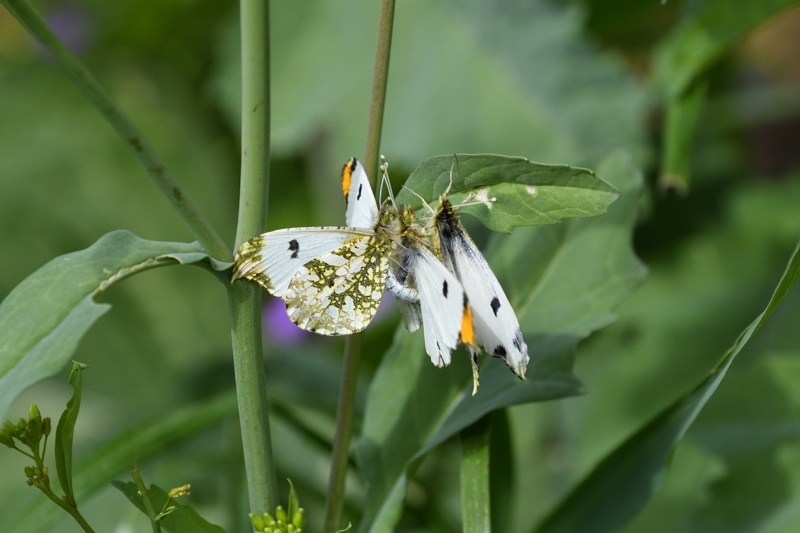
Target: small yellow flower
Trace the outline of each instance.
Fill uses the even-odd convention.
[[[180,497],[189,495],[190,491],[191,485],[187,483],[185,485],[175,488],[171,489],[168,494],[169,498],[173,498],[174,499]]]

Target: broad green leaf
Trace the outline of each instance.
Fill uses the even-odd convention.
[[[660,485],[672,453],[700,412],[714,393],[738,354],[769,317],[800,276],[800,242],[798,242],[787,267],[776,288],[765,310],[747,327],[705,380],[656,416],[602,460],[586,479],[579,484],[539,526],[541,531],[579,531],[583,530],[612,531],[620,529],[636,516]]]
[[[104,236],[87,249],[57,257],[42,267],[16,287],[0,304],[0,404],[0,417],[18,392],[58,371],[73,353],[80,339],[93,323],[110,309],[110,305],[96,302],[95,297],[118,281],[130,275],[152,268],[174,264],[210,264],[208,257],[196,243],[173,243],[142,240],[128,231],[117,231]],[[228,265],[215,263],[210,267],[222,272]]]
[[[461,432],[460,437],[462,447],[461,470],[460,474],[461,486],[461,499],[463,526],[463,532],[469,532],[480,533],[491,530],[490,491],[490,443],[491,421],[489,415]]]
[[[514,500],[517,531],[539,522],[608,453],[664,408],[701,381],[739,332],[760,312],[774,287],[775,281],[800,233],[800,219],[793,214],[800,199],[800,180],[787,180],[767,186],[753,179],[726,188],[720,204],[712,207],[698,195],[689,201],[667,202],[679,210],[674,216],[640,228],[637,240],[647,258],[650,271],[647,281],[619,309],[619,321],[579,346],[575,372],[586,385],[588,396],[575,400],[513,410],[518,468],[530,474],[519,481]],[[679,476],[693,471],[692,465],[674,472],[674,461],[664,486],[641,513],[652,514],[646,524],[663,523],[665,528],[635,531],[675,531],[667,526],[682,516],[716,498],[708,494],[714,475],[696,468],[695,481],[702,486],[689,490]],[[750,394],[736,388],[741,403],[726,406],[730,412],[749,413],[758,400],[771,396],[762,394],[763,385],[742,378]],[[695,445],[700,424],[725,388],[737,386],[730,372],[678,450],[690,441]],[[791,317],[788,297],[759,334],[759,347],[780,316]],[[758,354],[748,349],[730,371],[749,373]],[[558,439],[558,457],[541,468],[541,455],[530,450],[552,450],[552,438]],[[780,347],[800,346],[800,335],[781,340]],[[529,501],[524,494],[546,494],[545,498]],[[724,460],[716,456],[717,474],[724,468]],[[687,340],[675,351],[676,339]],[[693,506],[684,505],[692,497],[698,498]],[[711,224],[697,222],[698,216]],[[674,236],[664,242],[665,234]],[[686,227],[695,229],[686,235]]]
[[[486,256],[497,274],[517,312],[531,356],[527,381],[522,383],[498,360],[483,362],[480,388],[475,398],[470,395],[471,388],[466,354],[455,352],[453,368],[440,369],[433,367],[424,353],[421,333],[409,334],[399,328],[392,347],[385,356],[370,386],[362,435],[357,446],[357,459],[368,484],[365,516],[360,525],[361,530],[388,531],[394,528],[402,510],[408,476],[420,459],[434,447],[494,410],[517,404],[554,399],[581,393],[583,388],[571,372],[575,347],[582,338],[613,320],[612,310],[626,297],[643,276],[643,268],[631,251],[630,240],[638,209],[641,179],[628,158],[616,153],[600,165],[597,173],[623,194],[604,217],[570,220],[556,225],[517,229],[512,236],[495,235]]]
[[[68,381],[74,390],[73,396],[67,403],[66,408],[60,418],[56,429],[54,454],[58,478],[65,496],[72,504],[76,504],[73,488],[72,479],[73,441],[75,427],[80,408],[82,388],[82,371],[89,367],[78,362],[74,362]]]
[[[665,41],[656,65],[657,78],[662,86],[666,88],[669,97],[673,99],[685,93],[711,65],[730,49],[743,37],[757,26],[780,11],[796,3],[798,0],[763,0],[756,2],[731,2],[727,0],[707,0],[699,5],[673,33]]]
[[[448,195],[454,205],[466,202],[477,203],[463,208],[458,211],[478,217],[492,231],[510,233],[514,227],[555,223],[567,218],[595,216],[606,212],[609,205],[617,199],[619,193],[589,170],[562,165],[547,165],[531,162],[524,158],[485,154],[457,154],[433,157],[423,162],[414,170],[397,196],[397,203],[410,205],[416,210],[424,210],[420,196],[435,206],[441,194],[449,188]]]
[[[144,462],[153,457],[165,454],[174,446],[201,431],[220,423],[224,418],[235,418],[237,410],[235,394],[231,393],[218,396],[206,401],[167,413],[155,419],[145,421],[129,428],[97,447],[89,454],[76,462],[73,478],[75,489],[75,498],[82,502],[132,466],[132,461]],[[63,511],[44,498],[26,499],[27,504],[9,506],[6,513],[0,516],[0,531],[23,532],[41,530],[61,518]]]
[[[175,506],[174,510],[162,518],[159,522],[164,530],[175,533],[191,532],[204,533],[224,533],[224,529],[205,520],[186,502],[186,496],[169,502],[169,506]],[[138,488],[134,482],[112,481],[113,486],[119,490],[139,509],[146,514],[144,503]],[[152,485],[146,490],[157,514],[163,508],[169,499],[167,492],[156,485]]]

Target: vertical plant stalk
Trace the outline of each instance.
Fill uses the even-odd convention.
[[[229,295],[233,355],[243,452],[248,488],[250,512],[261,515],[266,512],[273,513],[278,504],[277,485],[272,453],[262,347],[261,312],[261,290],[256,284],[239,281],[230,286]],[[236,240],[237,246],[247,239],[263,231],[266,224],[269,179],[270,105],[269,78],[269,14],[267,0],[242,0],[240,4],[242,68],[242,154],[239,213]]]
[[[125,113],[81,62],[59,39],[32,8],[23,0],[0,0],[13,16],[52,53],[67,75],[77,86],[130,148],[161,191],[183,219],[193,235],[209,255],[221,261],[230,261],[231,252],[225,243],[203,215],[142,134]]]
[[[491,530],[489,464],[491,416],[484,416],[483,418],[461,432],[462,456],[460,474],[463,529],[464,533],[477,533]]]
[[[337,410],[337,417],[323,531],[327,533],[332,533],[340,528],[341,517],[344,500],[349,451],[361,351],[361,333],[347,337],[345,344],[344,359]],[[378,171],[379,152],[386,95],[395,5],[395,0],[382,0],[380,10],[374,74],[364,159],[365,168],[369,176],[372,176],[373,188]]]
[[[374,188],[378,175],[379,153],[387,88],[391,44],[395,4],[395,0],[382,0],[379,17],[378,36],[376,50],[376,56],[366,142],[364,157],[365,168]]]

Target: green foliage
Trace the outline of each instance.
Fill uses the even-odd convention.
[[[425,214],[420,197],[427,199],[435,205],[439,195],[447,191],[452,204],[475,203],[458,211],[475,216],[492,231],[510,233],[514,227],[555,223],[568,218],[596,216],[605,213],[607,208],[619,195],[617,191],[594,175],[590,170],[574,168],[564,165],[546,165],[533,163],[525,159],[493,155],[467,154],[455,154],[451,156],[438,156],[422,162],[411,174],[396,198],[399,204],[408,204]]]
[[[462,207],[462,220],[484,252],[517,312],[532,357],[527,382],[517,380],[500,361],[483,358],[479,393],[471,398],[469,362],[460,350],[449,368],[435,369],[424,354],[421,335],[404,332],[390,304],[365,333],[344,521],[360,531],[479,529],[489,522],[496,531],[619,529],[628,531],[725,530],[795,531],[800,523],[797,501],[800,490],[798,317],[797,252],[766,312],[750,325],[721,362],[719,356],[764,307],[800,234],[798,163],[791,145],[800,110],[796,78],[774,65],[797,63],[786,36],[762,23],[776,16],[791,26],[793,0],[669,2],[419,2],[397,3],[382,150],[389,160],[398,200],[428,214],[415,192],[433,206],[447,187],[453,203],[492,197],[496,202]],[[137,461],[148,475],[172,485],[192,482],[193,507],[143,483],[114,483],[136,506],[169,531],[220,531],[200,514],[236,532],[249,528],[234,387],[225,291],[208,274],[227,284],[226,264],[212,263],[172,212],[122,142],[28,36],[0,15],[0,161],[0,233],[5,267],[0,275],[0,413],[25,410],[33,397],[44,413],[64,405],[64,379],[49,380],[73,357],[91,364],[90,380],[71,375],[74,390],[49,449],[50,420],[31,407],[28,420],[3,425],[0,442],[39,455],[52,448],[60,484],[98,531],[140,527],[145,519],[109,486]],[[127,112],[229,246],[233,241],[239,166],[240,12],[211,0],[143,8],[135,2],[86,1],[69,13],[84,42],[68,43]],[[378,4],[311,1],[271,3],[272,141],[271,228],[343,223],[337,168],[364,146]],[[279,321],[281,302],[265,302],[266,388],[278,475],[292,478],[305,503],[301,511],[292,485],[284,518],[303,514],[305,530],[321,529],[341,367],[341,340],[300,335]],[[0,531],[74,529],[61,509],[21,482],[44,486],[50,471],[16,452],[0,454]],[[45,19],[58,30],[60,11],[42,3]],[[653,185],[659,180],[686,193],[680,201]],[[153,269],[172,264],[196,264],[204,269]],[[759,31],[760,60],[747,38]]]
[[[151,485],[146,491],[147,497],[156,509],[161,509],[157,522],[168,532],[173,532],[224,533],[224,529],[205,520],[188,504],[177,500],[172,495],[173,491],[167,492],[155,485]],[[128,482],[112,481],[113,486],[123,493],[136,507],[146,514],[148,513],[142,492],[135,482]]]
[[[110,305],[94,301],[96,296],[121,279],[144,270],[172,264],[190,264],[210,261],[208,257],[198,246],[191,244],[145,241],[126,231],[119,231],[105,236],[85,250],[55,258],[21,283],[0,303],[0,327],[4,331],[13,331],[14,335],[7,336],[1,347],[0,358],[0,413],[3,413],[13,398],[28,386],[55,373],[71,356],[80,339],[91,325],[110,309]],[[224,265],[214,265],[221,270]]]
[[[249,514],[250,520],[255,531],[259,533],[302,533],[305,526],[305,521],[304,510],[300,507],[298,498],[293,485],[289,480],[290,488],[288,510],[284,510],[282,506],[278,505],[274,513],[275,514],[265,513],[261,515]]]
[[[800,277],[800,243],[799,241],[784,274],[766,308],[743,332],[706,379],[656,416],[603,460],[595,469],[562,503],[541,525],[541,531],[578,531],[590,528],[599,531],[615,531],[629,523],[649,500],[663,477],[670,455],[716,390],[736,357],[753,336],[763,325]]]
[[[87,366],[73,361],[69,382],[75,391],[68,402],[65,410],[60,418],[56,429],[54,454],[58,478],[67,501],[76,502],[73,488],[73,466],[72,462],[74,433],[81,402],[82,380],[82,372]]]

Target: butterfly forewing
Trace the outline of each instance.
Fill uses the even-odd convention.
[[[347,226],[362,228],[371,228],[377,223],[379,215],[377,204],[365,170],[359,161],[355,158],[351,158],[344,166],[342,172],[342,187],[346,202],[346,222]]]
[[[246,278],[257,282],[275,296],[283,298],[293,277],[309,261],[341,247],[350,241],[356,241],[370,237],[373,233],[369,230],[340,227],[310,227],[277,230],[260,235],[243,244],[236,255],[236,266],[232,280]]]

